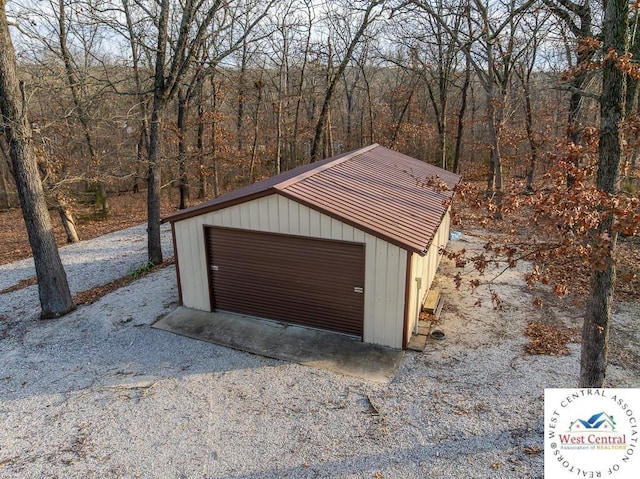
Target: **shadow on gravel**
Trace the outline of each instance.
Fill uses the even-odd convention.
[[[205,373],[222,373],[234,370],[279,365],[280,361],[260,357],[153,329],[151,324],[175,308],[177,300],[174,267],[167,267],[108,294],[93,304],[82,306],[65,317],[44,321],[37,319],[37,311],[32,311],[24,318],[12,317],[0,337],[0,410],[3,402],[24,398],[41,398],[45,402],[61,400],[49,396],[64,395],[88,388],[133,384]]]
[[[515,450],[522,441],[520,429],[509,429],[480,435],[455,438],[437,443],[387,451],[382,453],[320,463],[307,462],[297,467],[281,468],[273,468],[268,470],[228,475],[216,475],[214,470],[212,476],[221,479],[288,479],[353,477],[398,477],[387,476],[386,469],[390,467],[394,468],[401,463],[417,464],[421,470],[425,471],[425,477],[451,477],[452,464],[467,462],[473,464],[474,456],[501,452],[505,462],[495,463],[494,468],[486,471],[476,470],[475,478],[523,477],[524,466],[530,462],[533,456],[539,464],[538,470],[542,470],[542,453],[528,454],[521,450]],[[538,442],[543,429],[542,418],[538,423],[540,430],[529,432],[531,443]],[[525,476],[532,479],[543,478],[542,474]],[[467,477],[467,470],[458,477]]]
[[[279,361],[230,350],[213,344],[198,342],[152,329],[144,324],[118,330],[114,329],[110,334],[86,340],[91,334],[91,325],[77,327],[75,332],[50,344],[38,345],[32,333],[24,339],[25,348],[5,348],[10,341],[5,338],[0,340],[0,403],[18,399],[42,397],[43,402],[58,401],[49,396],[64,395],[90,388],[124,386],[151,382],[197,374],[223,373],[234,370],[277,365]],[[102,342],[102,347],[96,347],[96,341]],[[250,356],[239,360],[238,355]],[[43,328],[42,334],[48,334]]]

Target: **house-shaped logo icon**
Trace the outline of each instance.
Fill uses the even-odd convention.
[[[615,432],[616,424],[612,416],[604,412],[600,412],[591,416],[591,417],[586,420],[578,418],[570,423],[568,430],[568,432],[574,433],[583,432]]]

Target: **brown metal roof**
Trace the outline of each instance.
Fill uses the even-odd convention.
[[[406,250],[423,253],[427,250],[447,209],[446,203],[453,195],[452,188],[461,180],[460,176],[419,160],[375,144],[358,150],[299,167],[276,176],[234,191],[199,205],[183,210],[163,219],[163,221],[174,222],[271,194],[277,193],[397,245]],[[424,184],[426,179],[436,176],[452,189],[445,191]]]

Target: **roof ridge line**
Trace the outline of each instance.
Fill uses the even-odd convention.
[[[288,179],[274,185],[270,188],[279,191],[283,190],[292,185],[304,180],[336,165],[360,155],[380,146],[377,142],[370,145],[351,152],[308,171],[300,175]]]

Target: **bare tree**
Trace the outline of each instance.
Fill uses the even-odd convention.
[[[515,72],[522,85],[526,134],[529,142],[530,156],[529,167],[527,173],[526,188],[532,191],[535,175],[536,164],[538,160],[538,142],[534,129],[534,108],[532,100],[532,90],[533,75],[537,62],[539,53],[540,45],[547,39],[543,28],[547,23],[549,14],[547,12],[535,11],[527,18],[522,22],[526,25],[525,36],[528,40],[529,47],[521,57],[521,61],[516,65]]]
[[[568,82],[567,87],[570,92],[567,133],[569,140],[575,144],[579,144],[581,138],[580,117],[584,96],[584,88],[592,75],[591,70],[587,67],[589,62],[593,60],[598,52],[594,42],[593,21],[593,14],[591,6],[592,0],[573,1],[569,0],[543,0],[544,4],[566,25],[575,40],[575,65],[572,60],[570,51],[568,57],[569,66],[575,67],[575,71]]]
[[[367,30],[378,17],[381,12],[380,7],[384,6],[385,0],[368,0],[364,9],[358,20],[359,22],[357,29],[349,39],[345,39],[346,49],[336,69],[331,74],[324,95],[320,112],[316,124],[314,137],[311,150],[311,161],[316,161],[320,159],[320,148],[325,131],[330,108],[331,101],[337,85],[352,58],[354,51],[360,42]]]
[[[149,129],[148,99],[143,84],[143,80],[141,70],[141,55],[145,54],[147,49],[141,48],[142,38],[141,40],[142,32],[137,32],[130,4],[130,0],[122,0],[122,9],[126,23],[122,33],[128,41],[128,44],[131,50],[131,57],[136,94],[140,125],[139,138],[136,148],[136,155],[135,176],[133,189],[136,194],[139,190],[138,182],[139,178],[138,169],[140,164],[143,163],[143,158],[148,155],[149,143],[149,137],[148,133]],[[117,24],[114,28],[120,28]]]
[[[468,92],[471,79],[471,67],[467,55],[465,55],[464,81],[461,87],[461,101],[457,116],[456,142],[455,147],[453,165],[452,170],[459,175],[460,172],[460,161],[462,153],[462,142],[464,130],[464,121],[467,105]]]
[[[32,143],[32,132],[27,117],[27,105],[24,85],[19,81],[14,50],[9,31],[5,9],[6,1],[0,0],[0,107],[5,134],[8,140],[16,184],[35,264],[38,283],[42,319],[64,315],[75,308],[70,292],[65,272],[59,256],[45,200]]]
[[[472,0],[473,9],[468,7],[467,12],[474,28],[467,32],[455,31],[429,3],[421,0],[413,0],[412,3],[422,9],[438,22],[446,33],[453,38],[470,63],[486,94],[487,131],[490,155],[490,165],[487,180],[487,190],[491,192],[496,191],[499,204],[502,191],[503,181],[502,162],[500,150],[500,137],[508,94],[515,65],[526,50],[527,46],[520,45],[517,40],[522,19],[535,0],[526,0],[519,4],[514,0],[508,0],[497,5],[479,0]],[[499,207],[497,215],[501,215]],[[469,48],[476,44],[476,48]]]
[[[302,2],[295,1],[278,3],[270,19],[274,26],[274,35],[270,36],[270,47],[271,53],[267,53],[274,68],[277,72],[273,79],[275,91],[275,97],[273,101],[274,119],[276,127],[275,138],[275,173],[279,174],[285,165],[285,143],[290,142],[289,155],[295,159],[293,140],[287,133],[287,127],[292,121],[291,106],[294,95],[292,81],[292,64],[295,64],[292,53],[292,48],[300,34],[300,30],[303,25],[303,20],[298,11],[303,6],[310,7]],[[307,58],[307,52],[303,50],[301,54],[303,61],[300,74],[303,75]],[[298,106],[301,100],[298,96]],[[310,34],[310,28],[306,33]]]
[[[147,198],[148,220],[148,248],[149,260],[157,264],[162,263],[162,253],[160,237],[161,145],[161,124],[163,115],[167,105],[175,96],[180,88],[188,71],[206,39],[210,36],[227,34],[231,40],[211,57],[209,62],[214,66],[246,43],[248,36],[267,13],[274,0],[261,4],[243,2],[231,3],[219,0],[205,1],[188,0],[182,5],[174,4],[168,0],[162,0],[157,5],[137,0],[137,6],[154,17],[155,39],[155,53],[152,57],[154,76],[152,91],[153,99],[150,116],[148,159],[148,181]],[[179,22],[170,29],[170,20],[176,16]],[[236,37],[235,28],[240,28],[241,33]],[[152,8],[157,8],[157,15],[153,15]]]
[[[623,142],[621,126],[625,113],[625,75],[616,61],[627,53],[628,42],[629,0],[608,0],[605,5],[602,50],[604,58],[602,69],[602,90],[600,104],[600,126],[597,183],[597,189],[609,197],[617,194],[621,162],[623,155]],[[586,388],[604,388],[607,367],[611,311],[616,273],[615,254],[618,233],[614,228],[614,214],[609,210],[599,225],[593,237],[604,238],[598,249],[604,250],[604,267],[595,269],[591,281],[590,293],[587,301],[583,327],[579,386]]]
[[[100,105],[90,91],[91,63],[88,59],[94,54],[93,50],[98,40],[100,27],[81,14],[86,3],[75,0],[49,0],[43,7],[30,5],[28,13],[38,20],[26,22],[27,28],[23,29],[23,33],[38,44],[42,45],[47,55],[41,53],[36,55],[51,73],[58,73],[59,63],[63,65],[61,79],[70,94],[70,108],[54,120],[59,122],[68,121],[78,125],[82,136],[80,150],[83,156],[82,163],[86,170],[72,179],[59,177],[47,163],[51,159],[43,150],[39,162],[45,180],[44,185],[50,200],[54,201],[67,235],[68,242],[75,242],[79,240],[71,209],[71,202],[61,184],[65,183],[70,184],[97,180],[98,197],[103,207],[103,213],[107,213],[106,191],[100,177],[98,148],[96,144],[94,127],[91,115],[91,108],[96,108]],[[65,163],[72,163],[72,154],[65,150]],[[69,17],[69,9],[73,12],[74,19]]]
[[[294,123],[291,144],[291,160],[289,163],[289,167],[295,166],[299,158],[300,126],[301,113],[304,90],[309,60],[309,55],[315,17],[314,10],[312,6],[312,0],[305,0],[305,8],[307,15],[305,19],[305,23],[306,33],[302,50],[302,63],[299,68],[299,79],[296,90],[296,103],[294,117]]]
[[[463,21],[469,5],[463,4],[449,7],[441,0],[436,0],[433,10],[436,16],[430,15],[420,22],[417,31],[410,32],[413,39],[412,60],[420,66],[419,72],[427,88],[428,96],[435,115],[438,138],[437,147],[435,153],[435,163],[446,169],[448,165],[447,154],[448,132],[449,99],[460,52],[456,39],[462,34]],[[449,28],[442,27],[444,22],[448,22]],[[406,22],[411,25],[416,22]],[[449,34],[449,29],[453,34]]]

